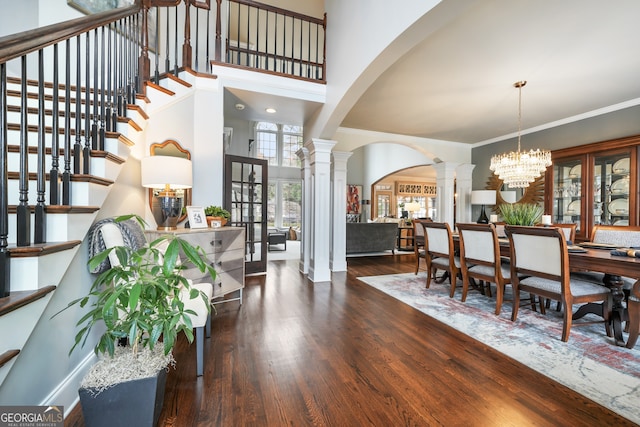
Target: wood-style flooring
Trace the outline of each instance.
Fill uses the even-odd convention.
[[[247,278],[243,305],[234,302],[218,305],[211,337],[206,340],[204,377],[195,378],[195,345],[188,347],[183,339],[176,348],[177,368],[169,373],[160,425],[165,427],[200,426],[575,426],[614,426],[635,425],[622,417],[488,347],[362,283],[355,277],[414,271],[413,255],[348,258],[348,272],[334,274],[332,282],[314,284],[298,273],[298,261],[269,261],[267,275]],[[83,426],[81,412],[78,405],[65,422],[65,426]]]

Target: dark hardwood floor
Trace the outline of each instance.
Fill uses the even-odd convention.
[[[176,348],[177,368],[169,373],[160,426],[402,426],[612,426],[635,425],[620,416],[486,346],[362,283],[355,277],[414,271],[413,255],[390,256],[348,259],[349,272],[335,274],[332,283],[310,283],[297,271],[298,261],[270,261],[267,276],[247,277],[243,306],[235,302],[220,305],[213,321],[212,337],[206,340],[204,377],[195,377],[195,346],[188,347],[183,339]],[[83,426],[81,412],[78,405],[65,422],[65,426]]]

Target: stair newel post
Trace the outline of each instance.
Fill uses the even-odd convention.
[[[91,74],[90,53],[91,49],[90,38],[90,31],[85,34],[85,85],[84,89],[85,95],[85,109],[84,132],[84,145],[81,158],[82,160],[82,173],[88,174],[88,162],[90,150],[91,126],[91,111],[90,92]]]
[[[106,35],[105,30],[105,26],[101,26],[101,36],[100,59],[101,64],[100,71],[100,106],[99,104],[100,111],[99,118],[100,122],[99,129],[99,136],[97,142],[97,149],[104,151],[105,145],[105,132],[106,104],[105,106],[106,98],[106,52],[105,39]],[[96,86],[97,88],[97,81]]]
[[[189,7],[191,3],[191,0],[185,0],[185,15],[184,34],[182,62],[182,67],[187,69],[187,67],[191,68],[192,62],[192,48],[190,44],[190,11]],[[176,76],[178,70],[177,63],[176,65]]]
[[[215,47],[215,52],[214,57],[217,62],[221,62],[222,45],[221,36],[221,6],[222,0],[216,0],[217,5],[216,8],[216,24]]]
[[[71,50],[70,39],[66,39],[66,59],[65,70],[66,74],[65,79],[65,126],[64,153],[64,161],[62,177],[62,205],[70,205],[70,194],[69,196],[70,184],[71,152]],[[79,110],[79,89],[77,89],[75,104],[76,129],[75,136],[77,146],[75,150],[79,154],[79,123],[80,117]],[[79,79],[79,51],[80,41],[78,35],[77,42],[77,68],[76,75]]]
[[[148,0],[143,1],[141,35],[140,33],[141,41],[141,53],[138,59],[138,72],[139,76],[138,89],[138,93],[145,93],[145,82],[150,80],[150,62],[148,54],[149,39],[148,34],[148,16],[150,4]]]
[[[42,243],[46,242],[45,194],[46,181],[45,178],[45,158],[46,154],[45,147],[45,103],[44,82],[45,78],[44,69],[44,52],[42,48],[38,52],[38,129],[37,152],[36,189],[37,192],[35,210],[34,244]],[[51,132],[57,133],[58,129],[55,126]],[[54,91],[56,91],[55,84],[54,85]]]
[[[59,205],[59,117],[60,112],[59,105],[59,75],[58,44],[54,44],[53,49],[53,95],[52,118],[52,125],[51,160],[51,165],[49,182],[50,190],[49,189],[50,198],[49,203],[52,205]]]
[[[112,108],[114,100],[112,89],[112,69],[113,65],[112,46],[112,34],[114,37],[114,33],[111,22],[108,26],[108,31],[107,56],[108,60],[107,67],[107,101],[105,114],[106,118],[106,131],[115,131],[116,127],[116,122],[112,120],[112,115],[113,113]]]
[[[19,202],[17,206],[17,235],[16,242],[17,246],[29,246],[31,242],[31,223],[30,210],[28,204],[28,190],[29,184],[28,161],[28,121],[27,66],[27,58],[24,54],[21,58],[21,97],[19,163]]]
[[[0,203],[0,299],[9,295],[10,272],[10,268],[8,246],[8,155],[7,128],[7,91],[6,62],[0,63],[0,144],[1,148],[0,153],[0,174],[1,180]]]
[[[98,150],[98,134],[99,112],[99,67],[100,63],[99,58],[99,48],[98,39],[99,37],[98,30],[97,27],[94,31],[93,68],[93,83],[91,86],[87,80],[87,87],[86,89],[89,94],[93,88],[93,95],[92,99],[93,111],[91,125],[91,149]],[[84,160],[84,173],[89,175],[89,160],[88,153],[84,153],[88,156],[82,160]]]

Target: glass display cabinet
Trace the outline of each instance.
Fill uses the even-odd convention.
[[[573,223],[577,224],[576,239],[582,241],[590,239],[591,228],[597,224],[620,226],[639,225],[638,214],[638,175],[637,171],[640,136],[636,136],[553,151],[552,154],[553,166],[547,169],[545,181],[545,213],[552,215],[553,223]]]

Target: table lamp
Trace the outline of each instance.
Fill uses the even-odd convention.
[[[420,204],[417,202],[410,202],[405,204],[405,208],[404,209],[410,213],[412,218],[416,214],[414,213],[420,210]]]
[[[192,164],[190,160],[179,157],[157,155],[143,158],[141,162],[141,176],[142,186],[147,188],[160,189],[152,202],[152,213],[157,224],[158,230],[176,230],[177,222],[182,213],[183,197],[178,195],[174,190],[192,188]]]
[[[485,205],[495,205],[496,201],[496,194],[495,190],[475,190],[471,192],[471,205],[482,205],[480,217],[478,218],[477,223],[482,224],[486,224],[490,222],[486,214],[485,209]]]

